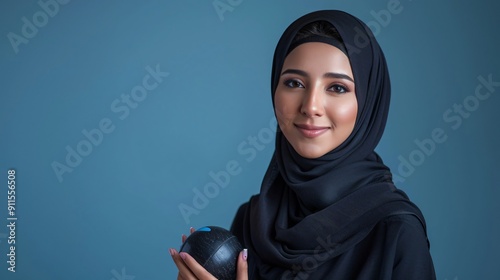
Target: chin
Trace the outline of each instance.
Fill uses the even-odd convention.
[[[308,159],[314,159],[319,158],[326,154],[328,152],[322,150],[306,148],[308,149],[298,149],[294,148],[297,153],[301,156]]]

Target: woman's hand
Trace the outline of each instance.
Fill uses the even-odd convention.
[[[169,251],[171,255],[173,260],[177,267],[179,271],[177,279],[180,280],[216,280],[216,278],[212,275],[196,261],[193,257],[188,254],[184,252],[180,252],[180,253],[176,250],[171,248]],[[248,280],[247,250],[246,249],[239,253],[237,264],[237,280]],[[182,235],[182,242],[184,243],[188,236]],[[190,233],[195,232],[194,228],[190,228]]]

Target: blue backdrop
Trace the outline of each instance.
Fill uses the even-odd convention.
[[[426,217],[438,279],[500,279],[500,233],[499,144],[500,64],[499,2],[485,1],[378,0],[374,1],[223,0],[207,1],[91,1],[42,0],[38,1],[2,1],[0,8],[1,99],[0,110],[0,279],[98,279],[129,280],[176,279],[176,270],[168,253],[168,247],[180,247],[182,233],[187,233],[190,226],[217,225],[228,227],[238,206],[259,190],[260,183],[273,150],[275,125],[269,91],[272,54],[280,35],[293,20],[310,11],[321,9],[341,9],[360,17],[372,28],[386,54],[393,84],[393,96],[387,130],[377,150],[393,171],[397,184],[420,206]],[[15,170],[15,180],[8,180],[8,170]]]

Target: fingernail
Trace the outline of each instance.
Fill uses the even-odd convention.
[[[172,257],[175,253],[174,249],[170,248],[169,251],[169,252]]]
[[[246,261],[248,257],[248,251],[245,247],[245,249],[243,249],[243,259]]]
[[[184,261],[186,258],[186,253],[184,252],[183,252],[179,253],[179,254]]]
[[[193,233],[195,231],[194,227],[190,227],[190,233]]]

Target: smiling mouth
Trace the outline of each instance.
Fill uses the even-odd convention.
[[[324,126],[316,126],[305,124],[294,124],[297,128],[303,135],[304,136],[308,138],[314,138],[319,136],[324,133],[328,130],[330,129],[330,127]]]

